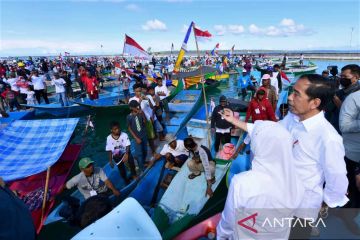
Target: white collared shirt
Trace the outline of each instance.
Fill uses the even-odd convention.
[[[165,155],[168,153],[170,153],[175,157],[182,155],[182,154],[189,155],[189,151],[184,147],[184,141],[182,140],[176,140],[176,148],[174,149],[169,146],[169,144],[165,144],[160,153],[160,154],[164,156]]]
[[[330,123],[325,119],[323,111],[301,122],[296,115],[290,113],[280,122],[291,134],[293,138],[293,152],[295,159],[295,166],[299,175],[302,180],[306,190],[301,204],[299,209],[312,209],[306,212],[299,212],[296,216],[302,218],[311,217],[316,219],[323,201],[331,208],[345,205],[348,201],[346,194],[348,185],[347,174],[344,158],[345,152],[342,139]],[[325,189],[322,185],[326,182]]]

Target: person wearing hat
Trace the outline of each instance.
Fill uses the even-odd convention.
[[[94,167],[94,162],[90,157],[86,157],[79,160],[79,167],[81,171],[80,173],[72,178],[66,183],[65,188],[70,189],[76,186],[86,200],[87,199],[92,196],[100,194],[107,194],[109,188],[115,196],[120,196],[120,192],[116,189],[112,183],[108,178],[102,168]]]
[[[257,92],[254,98],[249,103],[246,115],[245,122],[248,122],[251,117],[252,122],[254,122],[257,120],[266,120],[277,121],[275,115],[274,111],[269,101],[265,98],[266,93],[266,89],[264,87],[260,87]]]
[[[256,91],[256,89],[252,82],[251,78],[250,77],[250,73],[249,75],[245,68],[242,71],[242,75],[239,76],[238,81],[238,88],[241,89],[242,100],[245,100],[245,98],[247,94],[247,90],[250,90],[252,93],[253,96]]]
[[[218,152],[219,150],[220,143],[222,140],[222,144],[229,143],[230,143],[231,139],[231,129],[233,126],[232,124],[223,119],[219,113],[221,111],[225,108],[229,108],[228,102],[226,96],[222,95],[219,100],[219,105],[215,107],[212,113],[211,120],[211,130],[212,134],[215,134],[215,151]]]
[[[153,161],[151,161],[150,165],[152,165],[157,161],[163,157],[165,157],[165,158],[167,162],[165,167],[168,168],[174,168],[172,167],[180,168],[185,162],[188,158],[189,154],[189,151],[185,148],[183,140],[177,140],[176,137],[171,137],[168,142],[168,144],[165,144],[161,151],[154,156]]]
[[[264,74],[262,77],[262,86],[260,87],[264,88],[265,92],[265,97],[270,103],[273,109],[274,112],[276,109],[278,97],[276,93],[276,89],[271,83],[271,78],[270,74]]]

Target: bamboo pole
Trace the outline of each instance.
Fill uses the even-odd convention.
[[[47,197],[48,189],[50,175],[50,171],[51,165],[49,168],[48,166],[46,177],[45,188],[43,200],[42,207],[41,218],[41,222],[43,222],[45,211]]]
[[[202,84],[202,89],[204,101],[206,114],[206,123],[208,127],[209,125],[209,120],[207,104],[206,94],[204,84],[204,80],[202,68],[201,58],[199,49],[196,35],[195,30],[195,23],[193,23],[193,30],[196,44],[198,59],[199,57],[200,67],[200,72],[201,76],[200,77],[200,81]],[[211,137],[209,134],[209,130],[207,136],[208,143],[208,147],[211,148]]]

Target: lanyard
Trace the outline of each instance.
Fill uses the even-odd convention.
[[[92,180],[93,179],[91,184],[89,180],[87,176],[86,179],[89,184],[93,190],[95,190],[94,185],[93,187],[95,180],[94,174],[95,175],[93,172]]]

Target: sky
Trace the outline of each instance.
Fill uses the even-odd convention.
[[[170,51],[172,42],[176,51],[180,49],[186,31],[192,20],[201,30],[207,30],[213,35],[210,40],[199,42],[199,50],[211,50],[218,42],[221,50],[228,50],[235,44],[235,50],[247,49],[290,50],[360,50],[360,0],[304,0],[300,1],[294,0],[254,0],[250,1],[240,0],[211,1],[191,0],[159,0],[155,1],[105,0],[0,0],[0,56],[51,55],[67,52],[74,54],[122,54],[125,33],[134,39],[145,49],[151,47],[151,51]],[[196,49],[193,33],[189,40],[188,49],[192,50]]]

